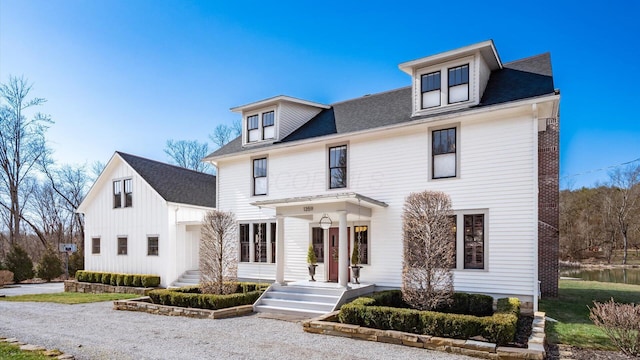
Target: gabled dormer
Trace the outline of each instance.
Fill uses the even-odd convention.
[[[479,104],[492,71],[502,68],[502,64],[492,40],[400,64],[399,69],[412,76],[412,116],[417,116],[469,107]]]
[[[264,100],[232,108],[232,112],[239,112],[242,116],[242,143],[243,147],[252,145],[276,142],[282,139],[311,119],[321,111],[330,108],[330,106],[282,95]]]

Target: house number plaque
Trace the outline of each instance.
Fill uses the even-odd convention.
[[[306,212],[310,212],[314,210],[314,207],[312,206],[305,206],[304,208],[303,206],[303,211]]]

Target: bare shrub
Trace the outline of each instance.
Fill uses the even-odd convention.
[[[234,213],[213,210],[206,213],[201,231],[200,252],[201,289],[203,293],[218,294],[228,294],[234,292],[236,288],[237,276],[237,246],[238,242],[237,233],[237,228]]]
[[[413,307],[422,310],[431,310],[450,303],[453,297],[453,275],[451,271],[455,258],[454,237],[452,233],[452,217],[451,202],[449,196],[441,192],[424,191],[420,193],[412,193],[406,198],[403,210],[403,252],[402,292],[404,301]]]
[[[621,350],[624,354],[631,356],[640,356],[640,304],[623,304],[614,302],[613,297],[609,302],[603,303],[594,302],[594,307],[590,308],[590,318],[596,326],[603,330],[615,346]]]
[[[12,283],[14,276],[13,272],[12,272],[8,270],[0,270],[0,287],[2,287],[4,285]]]

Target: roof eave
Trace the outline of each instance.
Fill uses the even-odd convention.
[[[331,107],[328,105],[318,103],[283,95],[273,97],[269,98],[255,102],[231,108],[230,111],[241,113],[245,111],[249,111],[267,106],[275,105],[281,102],[289,102],[304,105],[326,109]]]
[[[467,55],[473,54],[479,51],[489,64],[491,69],[493,70],[502,68],[502,63],[495,47],[493,40],[488,40],[486,41],[470,45],[460,48],[425,57],[402,63],[398,65],[400,70],[412,76],[415,69],[424,67],[451,60],[452,59]]]

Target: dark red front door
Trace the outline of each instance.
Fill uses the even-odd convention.
[[[329,270],[329,275],[328,280],[331,282],[338,282],[338,262],[339,236],[339,228],[329,228],[329,254],[328,258]],[[347,228],[347,234],[348,248],[350,248],[349,235],[349,228]],[[348,269],[344,269],[344,271],[348,271]]]

